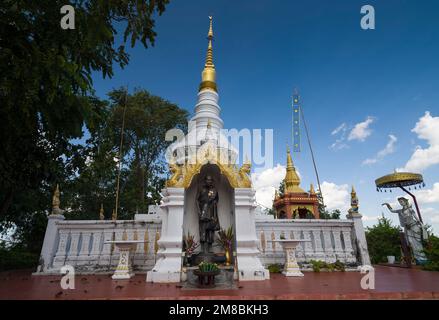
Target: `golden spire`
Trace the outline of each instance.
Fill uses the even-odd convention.
[[[103,203],[101,203],[100,211],[99,212],[99,216],[100,220],[104,220],[105,219],[104,212]]]
[[[217,92],[216,79],[216,73],[215,68],[213,62],[213,52],[212,45],[213,35],[212,16],[209,16],[210,24],[208,35],[208,46],[205,65],[202,74],[202,81],[199,87],[199,91],[206,89],[210,89]]]
[[[356,193],[356,192],[353,185],[352,184],[352,189],[351,194],[355,195]]]
[[[60,195],[59,186],[57,183],[53,196],[52,201],[52,205],[53,211],[59,210],[60,208]]]
[[[287,162],[286,175],[284,180],[285,184],[285,193],[305,193],[305,191],[299,186],[300,184],[300,179],[297,173],[293,163],[289,147],[287,145]]]
[[[310,189],[310,194],[316,194],[313,184],[311,182]]]

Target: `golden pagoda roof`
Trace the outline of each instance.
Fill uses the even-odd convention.
[[[210,24],[208,34],[208,46],[205,64],[204,68],[202,72],[202,80],[199,87],[199,91],[206,89],[210,89],[217,92],[216,79],[216,74],[215,67],[213,63],[213,50],[212,45],[213,35],[212,16],[209,16]]]
[[[301,188],[300,187],[300,179],[297,173],[293,163],[289,147],[287,147],[287,162],[286,175],[284,180],[285,184],[285,193],[307,193]]]

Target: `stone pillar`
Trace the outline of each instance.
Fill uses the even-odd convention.
[[[48,216],[48,221],[45,234],[44,240],[40,257],[39,264],[37,268],[37,272],[47,272],[52,266],[53,259],[55,255],[56,251],[58,247],[58,239],[59,241],[58,229],[56,225],[56,221],[61,221],[65,219],[64,215],[58,214],[53,214]]]
[[[255,191],[250,188],[237,188],[235,191],[235,227],[236,241],[237,263],[239,281],[249,281],[269,279],[269,271],[265,269],[258,257],[260,253],[257,247],[257,242],[255,222],[255,214],[254,210],[256,206],[254,198]]]
[[[157,244],[159,245],[158,260],[153,269],[147,273],[147,281],[152,282],[171,283],[180,282],[182,265],[182,249],[183,227],[184,205],[184,188],[168,188],[161,190],[164,196],[162,200],[163,202],[161,206],[162,210],[162,224],[161,237]]]
[[[356,212],[350,212],[347,216],[347,218],[352,220],[354,225],[354,233],[355,233],[354,237],[356,245],[358,251],[358,255],[360,259],[360,263],[364,266],[370,266],[371,264],[366,240],[365,233],[362,221],[362,215]]]

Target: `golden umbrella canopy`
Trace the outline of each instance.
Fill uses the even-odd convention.
[[[392,192],[391,188],[399,188],[411,196],[414,202],[417,212],[419,218],[421,222],[423,222],[418,204],[415,195],[410,192],[410,187],[414,186],[414,189],[425,187],[425,183],[421,174],[406,172],[396,172],[383,176],[375,180],[376,187],[378,192],[386,191],[386,189],[391,189],[388,191]]]
[[[404,187],[417,186],[420,188],[426,186],[423,180],[423,176],[421,174],[405,172],[394,172],[394,173],[386,175],[375,180],[376,188],[377,186],[377,191],[381,191],[381,189],[393,188]]]

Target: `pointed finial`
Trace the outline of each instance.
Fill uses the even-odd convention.
[[[101,203],[101,205],[99,215],[100,220],[104,220],[105,219],[104,212],[103,203]]]
[[[213,18],[214,17],[210,16],[209,15],[210,25],[208,33],[208,39],[213,39]]]
[[[59,184],[57,184],[53,195],[52,202],[52,209],[59,210],[60,208],[60,197]]]
[[[294,166],[291,155],[290,149],[288,143],[287,146],[287,168],[293,168]]]
[[[212,46],[213,34],[213,20],[212,16],[209,16],[209,20],[208,43],[208,47],[207,51],[205,64],[204,68],[202,72],[202,81],[199,87],[199,91],[206,89],[210,89],[216,92],[217,91],[216,80],[216,74],[215,67],[213,63],[213,50]]]
[[[251,164],[251,161],[249,159],[248,154],[245,154],[245,157],[244,164],[248,164],[247,165]]]
[[[356,194],[356,192],[353,184],[352,187],[351,194]]]
[[[52,199],[52,210],[51,215],[62,215],[64,211],[65,210],[60,209],[60,193],[59,186],[57,183]]]
[[[311,182],[310,189],[310,194],[316,194],[313,184]]]

